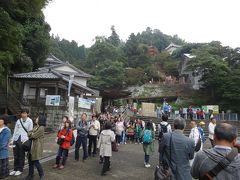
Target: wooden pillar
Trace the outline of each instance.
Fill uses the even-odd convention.
[[[25,98],[24,97],[24,90],[25,86],[25,82],[24,80],[21,84],[21,87],[20,94],[19,94],[21,99]]]
[[[58,95],[58,89],[59,83],[57,81],[55,88],[55,95]]]
[[[39,98],[40,94],[39,86],[37,82],[36,87],[36,89],[35,100],[38,107]]]

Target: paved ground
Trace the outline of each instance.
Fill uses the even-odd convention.
[[[145,168],[143,164],[144,161],[143,158],[144,155],[141,144],[128,144],[126,145],[121,145],[118,152],[114,152],[113,156],[111,160],[112,168],[110,172],[106,176],[102,177],[100,175],[102,165],[99,165],[98,161],[98,157],[93,158],[93,157],[89,158],[87,161],[83,162],[82,161],[76,162],[73,157],[73,153],[70,154],[67,164],[64,170],[51,169],[53,164],[54,164],[54,160],[42,164],[44,168],[46,175],[46,180],[78,180],[82,179],[87,180],[93,180],[97,179],[112,180],[117,179],[119,180],[127,178],[133,180],[144,180],[153,179],[154,169],[157,163],[158,156],[157,149],[157,143],[155,147],[156,151],[152,157],[150,161],[152,165],[150,168]],[[23,175],[19,177],[9,177],[8,180],[16,180],[23,179],[27,172],[27,168]],[[35,172],[36,174],[35,179],[39,179],[36,170]],[[82,153],[82,150],[79,151]]]
[[[120,180],[124,179],[139,180],[149,180],[153,179],[154,170],[158,162],[158,152],[157,154],[158,143],[159,142],[155,141],[155,152],[153,156],[151,156],[150,162],[152,166],[149,168],[145,168],[143,164],[144,160],[144,155],[143,150],[141,144],[133,144],[121,145],[118,152],[114,152],[111,160],[112,166],[112,170],[106,175],[108,176],[101,177],[100,174],[102,166],[98,164],[99,158],[97,157],[93,158],[89,158],[85,163],[81,161],[77,162],[74,160],[73,153],[70,153],[65,169],[63,170],[52,169],[52,165],[54,164],[55,160],[55,154],[57,151],[58,146],[56,144],[54,140],[55,138],[55,134],[50,134],[45,136],[44,155],[47,156],[52,156],[52,160],[47,160],[47,162],[42,163],[46,176],[46,180],[82,180],[80,179],[89,180],[101,179],[106,180],[113,180],[117,179]],[[28,169],[25,169],[24,174],[19,177],[10,177],[6,179],[10,180],[22,180],[26,176]],[[208,139],[204,145],[204,148],[210,148]],[[38,180],[38,175],[35,169],[35,179]],[[12,167],[13,162],[11,157],[10,167]],[[82,150],[80,150],[80,155],[82,155]]]

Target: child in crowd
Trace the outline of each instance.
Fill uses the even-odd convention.
[[[97,146],[100,151],[100,157],[104,158],[103,159],[103,166],[101,174],[102,176],[107,174],[105,173],[110,170],[110,158],[112,155],[112,145],[111,145],[115,140],[115,135],[113,131],[111,129],[112,125],[109,121],[105,123],[105,128],[101,133],[99,139],[98,144]]]
[[[63,169],[66,163],[67,158],[68,156],[68,152],[70,148],[70,142],[72,139],[73,135],[73,131],[71,129],[71,122],[70,120],[66,120],[64,124],[64,128],[58,132],[58,136],[57,134],[58,139],[57,143],[59,144],[59,148],[56,159],[56,164],[52,167],[55,168]],[[63,162],[60,162],[61,161]]]
[[[127,129],[127,134],[128,140],[131,142],[129,143],[133,143],[134,139],[134,123],[132,122],[130,122]]]
[[[8,157],[9,157],[8,150],[8,145],[11,137],[11,133],[10,129],[6,126],[7,124],[7,118],[4,116],[0,116],[0,179],[4,179],[4,178],[8,177],[9,173],[9,169],[8,166],[9,162]]]

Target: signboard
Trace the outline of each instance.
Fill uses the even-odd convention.
[[[204,105],[206,106],[202,106],[202,110],[203,109],[205,113],[208,113],[210,109],[211,110],[213,111],[213,114],[219,114],[219,106],[217,105]]]
[[[155,113],[155,104],[153,103],[142,103],[142,115],[144,116],[148,116],[155,117],[156,116]]]
[[[92,100],[81,98],[79,98],[78,105],[79,108],[87,109],[91,109],[92,101]]]
[[[48,106],[59,106],[60,104],[60,95],[48,95],[47,94],[46,99],[45,105]]]
[[[187,114],[187,109],[189,108],[183,108],[183,114]]]

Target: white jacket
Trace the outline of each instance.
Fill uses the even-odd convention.
[[[214,138],[214,132],[216,124],[214,124],[211,122],[210,121],[208,128],[209,134],[208,138],[209,136],[209,139],[213,140]]]
[[[121,135],[124,130],[124,122],[122,121],[117,121],[116,124],[116,133],[117,135]]]
[[[89,135],[96,136],[97,136],[100,131],[100,124],[98,120],[93,120],[95,121],[91,120],[90,122]]]
[[[195,145],[195,147],[200,137],[200,135],[199,131],[197,127],[193,128],[192,127],[189,137],[190,138],[194,140]]]
[[[113,131],[111,130],[103,130],[100,134],[100,135],[97,147],[98,148],[100,149],[100,156],[104,157],[105,156],[109,157],[112,156],[112,142],[116,141],[115,140],[115,135]]]

